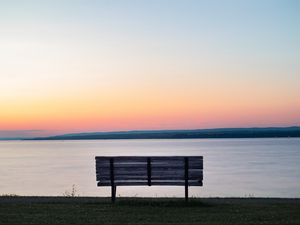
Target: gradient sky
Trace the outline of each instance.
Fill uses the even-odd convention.
[[[0,4],[0,137],[25,136],[37,136],[70,132],[146,129],[177,129],[226,127],[281,126],[300,125],[300,4],[297,0],[267,1],[193,1],[189,0],[129,1],[94,1],[62,0],[26,1],[2,0]]]

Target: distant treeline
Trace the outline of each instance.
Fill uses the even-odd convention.
[[[82,133],[68,134],[56,136],[36,138],[29,139],[31,140],[74,140],[97,139],[178,139],[201,138],[261,138],[284,137],[300,137],[300,127],[273,127],[271,128],[230,128],[208,129],[186,130],[160,130],[138,131],[130,131],[110,132]]]

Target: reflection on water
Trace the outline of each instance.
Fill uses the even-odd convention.
[[[89,196],[110,196],[110,188],[106,187],[96,188],[94,156],[120,155],[204,155],[204,187],[190,187],[191,195],[198,196],[241,197],[245,196],[266,197],[300,197],[300,138],[283,138],[279,139],[220,139],[166,140],[120,140],[66,141],[0,141],[0,194],[39,195],[61,195],[67,190],[71,190],[74,183],[80,195]],[[148,187],[119,187],[117,194],[123,196],[173,196],[184,197],[184,187]]]

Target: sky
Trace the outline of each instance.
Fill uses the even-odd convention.
[[[180,0],[130,0],[97,0],[60,0],[28,1],[2,0],[0,4],[0,137],[14,137],[43,136],[74,132],[130,130],[161,129],[185,129],[231,127],[295,126],[300,124],[300,2],[295,0],[222,1]]]

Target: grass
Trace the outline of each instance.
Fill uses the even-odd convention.
[[[160,225],[177,224],[191,225],[195,224],[216,225],[224,224],[237,225],[257,224],[270,225],[300,224],[300,199],[276,199],[272,198],[268,199],[256,198],[214,198],[192,199],[186,204],[183,199],[149,198],[118,198],[116,204],[111,204],[109,198],[96,198],[78,197],[74,198],[60,197],[26,197],[2,196],[0,199],[0,225],[41,225],[45,224],[52,225],[84,225],[97,224],[101,225],[112,224],[120,224],[124,225],[129,224],[137,225],[154,224]]]

